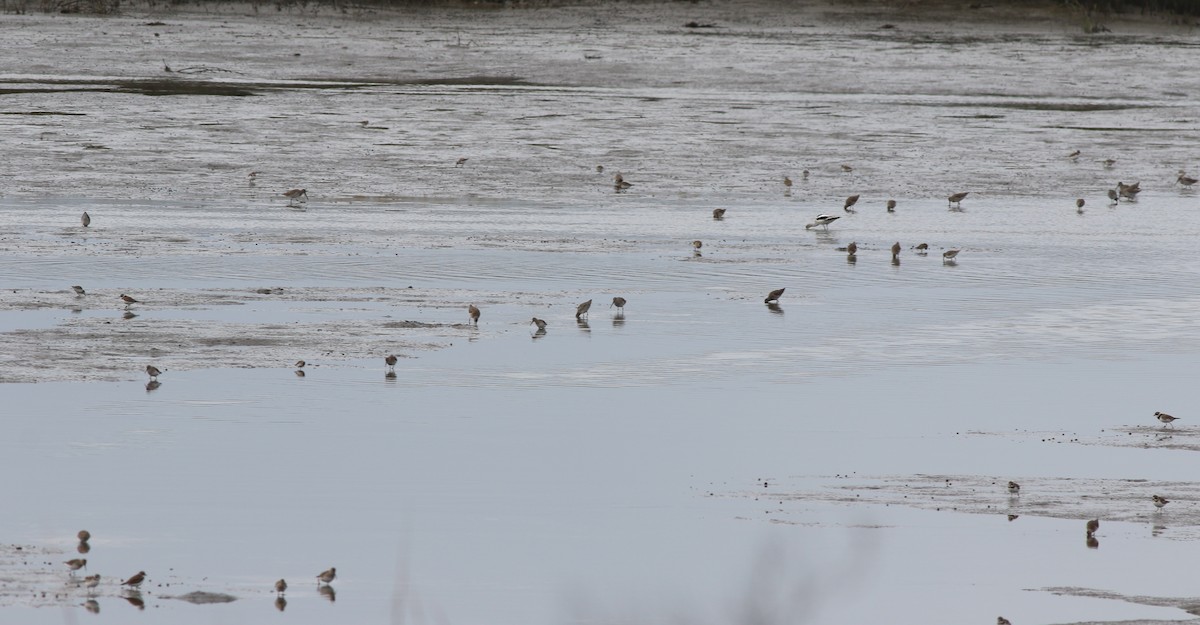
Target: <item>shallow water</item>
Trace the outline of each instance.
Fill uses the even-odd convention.
[[[276,612],[271,582],[289,579],[285,618],[293,622],[903,622],[942,623],[1184,620],[1199,517],[1187,403],[1198,352],[1197,192],[1170,185],[1178,169],[1193,167],[1197,112],[1188,57],[1194,34],[1133,22],[1106,38],[1083,37],[1069,20],[914,20],[876,8],[671,5],[520,11],[438,11],[391,15],[129,15],[112,18],[13,16],[2,23],[6,42],[38,44],[39,64],[0,57],[10,186],[0,200],[0,380],[10,434],[0,442],[8,515],[0,540],[0,605],[14,622],[130,621],[116,578],[147,570],[144,619],[175,623],[264,621]],[[81,526],[94,533],[87,572],[103,574],[94,616],[64,570]],[[1120,181],[1143,180],[1139,201],[1110,206],[1103,193]],[[198,606],[167,598],[196,590],[234,594],[236,603]],[[947,476],[963,487],[917,503],[905,500]],[[335,602],[318,592],[314,575],[336,565]],[[1100,548],[1086,546],[1083,521],[1101,517]],[[843,215],[827,232],[803,227],[820,212]],[[1174,436],[1151,417],[1156,409],[1180,416]],[[290,208],[281,191],[305,186],[309,201]],[[151,362],[165,371],[152,391],[141,371]],[[777,309],[760,299],[779,286],[788,288]],[[573,319],[576,304],[595,301],[586,324]],[[1012,478],[1024,484],[1016,502],[1000,486]],[[849,194],[863,194],[855,214],[840,212]],[[1174,500],[1161,514],[1149,502],[1156,492]],[[478,328],[466,322],[469,303],[484,310]],[[630,300],[624,315],[607,306],[614,294]],[[969,189],[959,211],[942,198]],[[390,378],[381,356],[403,356]],[[616,170],[635,186],[614,193]],[[856,263],[837,249],[858,243]],[[718,28],[684,29],[692,18]]]

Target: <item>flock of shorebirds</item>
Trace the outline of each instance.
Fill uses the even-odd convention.
[[[74,577],[75,572],[88,566],[88,560],[84,558],[77,558],[63,562],[68,567],[71,578],[86,589],[89,598],[85,606],[89,611],[99,612],[99,604],[92,598],[101,581],[101,575],[97,574],[87,576],[80,580]],[[139,609],[145,609],[140,589],[147,579],[147,572],[140,571],[120,583],[123,598]],[[332,567],[316,575],[319,593],[330,601],[336,600],[336,594],[330,585],[336,578],[336,568]],[[276,608],[282,612],[286,606],[285,593],[288,587],[286,579],[280,579],[273,584],[276,592]],[[86,530],[81,530],[76,534],[79,541],[76,549],[81,554],[88,554],[91,550],[90,542],[91,534]]]

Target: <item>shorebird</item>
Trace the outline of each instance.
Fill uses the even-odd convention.
[[[537,318],[538,317],[533,317],[531,323],[531,324],[536,325],[539,331],[543,331],[547,328],[547,323],[545,320]]]
[[[71,572],[77,571],[81,568],[85,568],[87,564],[87,559],[73,559],[63,563],[67,565]]]
[[[1081,155],[1081,150],[1077,149],[1067,155],[1067,158],[1074,161],[1078,159]]]
[[[844,205],[844,211],[849,212],[853,212],[852,207],[856,204],[860,197],[857,193],[856,195],[852,195],[846,198]]]
[[[703,245],[702,241],[698,240],[694,240],[692,243],[692,247],[696,250],[700,250],[701,249]]]
[[[1009,481],[1007,485],[1007,489],[1010,494],[1015,495],[1019,495],[1020,489],[1020,485],[1013,481]]]
[[[95,574],[84,578],[84,585],[89,591],[89,595],[91,590],[95,589],[99,585],[100,579],[100,574]]]
[[[1171,501],[1159,495],[1153,495],[1152,500],[1157,509],[1161,512],[1162,508]]]
[[[820,226],[824,227],[827,232],[829,224],[841,218],[841,216],[831,216],[824,214],[820,214],[815,217],[813,222],[806,224],[805,229],[811,229]]]
[[[849,172],[853,171],[853,167],[847,164],[843,164],[842,163],[841,168],[843,172]]]
[[[281,194],[289,199],[289,205],[299,200],[302,195],[307,201],[307,197],[306,189],[292,189]]]
[[[777,303],[785,291],[786,287],[771,291],[764,300],[764,303],[769,304],[773,302]]]
[[[469,316],[472,322],[477,326],[480,315],[480,310],[474,304],[470,304],[468,308]]]
[[[86,293],[83,287],[81,286],[76,285],[71,287],[77,295],[81,296],[86,295]]]
[[[856,242],[852,242],[847,245],[846,249],[848,256],[855,256],[858,248]]]
[[[1112,204],[1119,204],[1119,194],[1114,189],[1110,189],[1106,192],[1109,199],[1110,199]]]
[[[1169,414],[1161,412],[1155,412],[1154,415],[1157,419],[1165,425],[1171,425],[1174,420],[1177,420],[1177,418]]]
[[[634,185],[626,181],[625,181],[622,174],[619,172],[613,176],[614,182],[614,189],[618,191],[622,191],[627,189]]]
[[[323,583],[327,585],[331,583],[336,577],[336,568],[332,567],[331,568],[321,573],[317,576],[318,584],[319,585]]]
[[[285,592],[287,588],[287,582],[283,579],[279,579],[275,584],[275,589],[277,593],[281,595]]]
[[[257,177],[261,172],[257,171],[252,171],[247,174],[248,181],[252,184],[254,183]]]
[[[997,617],[997,625],[1011,625],[1011,622],[1007,619],[1002,616],[998,616],[1000,617]]]
[[[1200,180],[1187,176],[1185,173],[1181,172],[1177,179],[1177,183],[1189,188],[1193,185],[1200,181]]]
[[[627,301],[625,298],[617,296],[613,298],[610,308],[615,306],[618,310],[622,311]]]
[[[296,362],[294,366],[298,369],[302,369],[306,366],[306,362],[304,360],[300,360]]]
[[[596,168],[597,173],[603,173],[604,171],[604,166],[602,165],[597,165]]]
[[[802,178],[803,180],[807,180],[809,178],[810,174],[809,170],[806,169],[802,171]]]
[[[783,179],[784,186],[789,188],[793,186],[793,182],[789,177],[785,175]]]
[[[1101,161],[1106,168],[1111,168],[1117,161],[1114,159],[1109,158],[1104,160],[1105,161]]]
[[[121,293],[120,297],[122,301],[126,304],[126,307],[139,302],[139,301],[127,295]]]
[[[462,158],[458,158],[455,164],[455,167],[461,167],[469,160],[468,157],[460,157]]]
[[[1119,196],[1131,199],[1136,199],[1136,195],[1141,192],[1140,185],[1140,181],[1130,185],[1126,185],[1122,182],[1118,182],[1117,189]]]
[[[146,574],[143,570],[139,572],[121,583],[121,586],[128,586],[132,588],[138,588],[145,580]]]
[[[922,254],[927,253],[929,247],[927,243],[921,243],[914,247],[917,252]]]
[[[87,227],[91,224],[91,219],[88,213],[84,211],[81,217],[81,222],[83,227]]]
[[[394,370],[394,367],[398,360],[398,358],[394,355],[389,355],[385,357],[385,362],[390,370]]]
[[[727,209],[723,208],[718,208],[713,210],[712,215],[714,219],[718,220],[723,219]]]
[[[91,535],[87,530],[81,530],[77,533],[77,537],[80,542],[89,542]]]
[[[158,375],[162,374],[161,373],[160,369],[152,365],[147,365],[145,370],[152,380],[156,380]]]
[[[298,369],[294,371],[295,376],[298,377],[302,378],[306,377],[306,373],[302,370]]]
[[[1076,201],[1077,212],[1081,213],[1083,212],[1083,208],[1086,202],[1084,198],[1078,198]]]
[[[1086,530],[1087,536],[1091,537],[1098,529],[1100,524],[1098,519],[1094,519],[1088,521],[1086,525]]]
[[[956,249],[952,249],[944,252],[943,257],[944,262],[954,260],[961,250]]]
[[[886,205],[887,212],[895,212],[896,205],[896,201],[893,199],[888,199]]]
[[[970,192],[961,192],[953,194],[948,197],[948,204],[953,204],[957,205],[961,208],[961,202]]]
[[[278,611],[282,612],[286,609],[287,601],[285,597],[281,596],[277,596],[274,603],[275,606]]]
[[[577,320],[582,317],[587,315],[589,310],[592,303],[592,299],[590,299],[578,305],[576,310],[575,317]]]
[[[901,246],[900,246],[899,242],[895,242],[891,248],[892,256],[894,260],[898,259],[899,254],[901,250]]]

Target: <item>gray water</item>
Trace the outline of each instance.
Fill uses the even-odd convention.
[[[868,6],[838,9],[742,3],[423,12],[132,14],[111,18],[11,15],[1,21],[5,189],[0,201],[0,396],[4,402],[0,607],[12,622],[237,622],[552,623],[571,622],[948,623],[1186,619],[1200,520],[1200,491],[1190,477],[1192,368],[1199,350],[1196,193],[1172,184],[1180,168],[1196,174],[1195,35],[1162,24],[1121,22],[1105,37],[1082,36],[1073,18],[930,11],[923,19]],[[63,566],[83,527],[93,533],[88,572],[103,575],[93,615]],[[150,574],[139,613],[116,584],[141,569]],[[198,606],[168,598],[196,590],[233,594],[235,603]],[[1109,205],[1106,189],[1141,180],[1137,202]],[[317,592],[316,573],[336,565],[336,602]],[[918,504],[905,499],[948,478],[946,494]],[[843,215],[827,232],[804,227],[817,213]],[[280,615],[270,585],[281,576],[292,585]],[[1082,525],[1100,516],[1099,549],[1087,548]],[[1159,409],[1180,416],[1175,436],[1151,417]],[[145,365],[164,368],[159,389],[146,390]],[[290,207],[281,192],[306,187],[309,201]],[[777,309],[760,300],[777,287],[788,288]],[[595,301],[586,324],[574,320],[575,305]],[[635,186],[616,194],[610,176],[619,171]],[[970,190],[960,210],[949,210],[946,195]],[[478,328],[467,323],[468,303],[484,310]],[[1152,493],[1174,500],[1161,514],[1149,503]],[[854,215],[840,209],[849,194],[862,194]],[[616,294],[630,300],[622,316],[607,305]],[[1020,498],[1007,497],[1007,480],[1022,482]],[[389,378],[383,355],[403,357]],[[858,243],[856,263],[839,249]]]

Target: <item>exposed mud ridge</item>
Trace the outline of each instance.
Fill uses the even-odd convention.
[[[1018,437],[1026,439],[1036,439],[1042,443],[1060,444],[1067,443],[1074,444],[1149,449],[1162,449],[1186,451],[1200,451],[1200,429],[1174,425],[1170,427],[1158,425],[1122,425],[1104,429],[1094,434],[1083,434],[1071,432],[1057,431],[984,432],[980,431],[965,432],[969,436],[991,436]]]
[[[1200,616],[1200,598],[1194,597],[1154,597],[1142,595],[1126,595],[1119,593],[1085,588],[1071,587],[1046,587],[1038,590],[1062,596],[1081,597],[1117,600],[1136,604],[1159,607],[1177,608],[1191,614]],[[1139,623],[1154,623],[1167,622],[1176,624],[1183,623],[1194,623],[1198,621],[1189,619],[1185,621],[1174,620],[1168,621],[1112,621],[1077,623],[1071,625],[1091,625],[1092,623],[1108,625],[1115,625]]]
[[[819,479],[825,483],[821,489],[801,492],[753,492],[750,496],[782,503],[810,501],[845,504],[866,504],[888,506],[904,506],[927,510],[980,514],[1032,516],[1066,519],[1095,519],[1153,524],[1156,533],[1171,539],[1194,540],[1200,537],[1200,483],[1133,479],[1024,478],[1018,476],[936,475],[918,474],[907,476],[827,476]],[[789,510],[785,507],[771,514],[775,522],[789,523]],[[1152,502],[1152,495],[1162,495],[1172,502],[1159,512]],[[1010,479],[1020,483],[1019,495],[1011,495],[1006,486]]]

